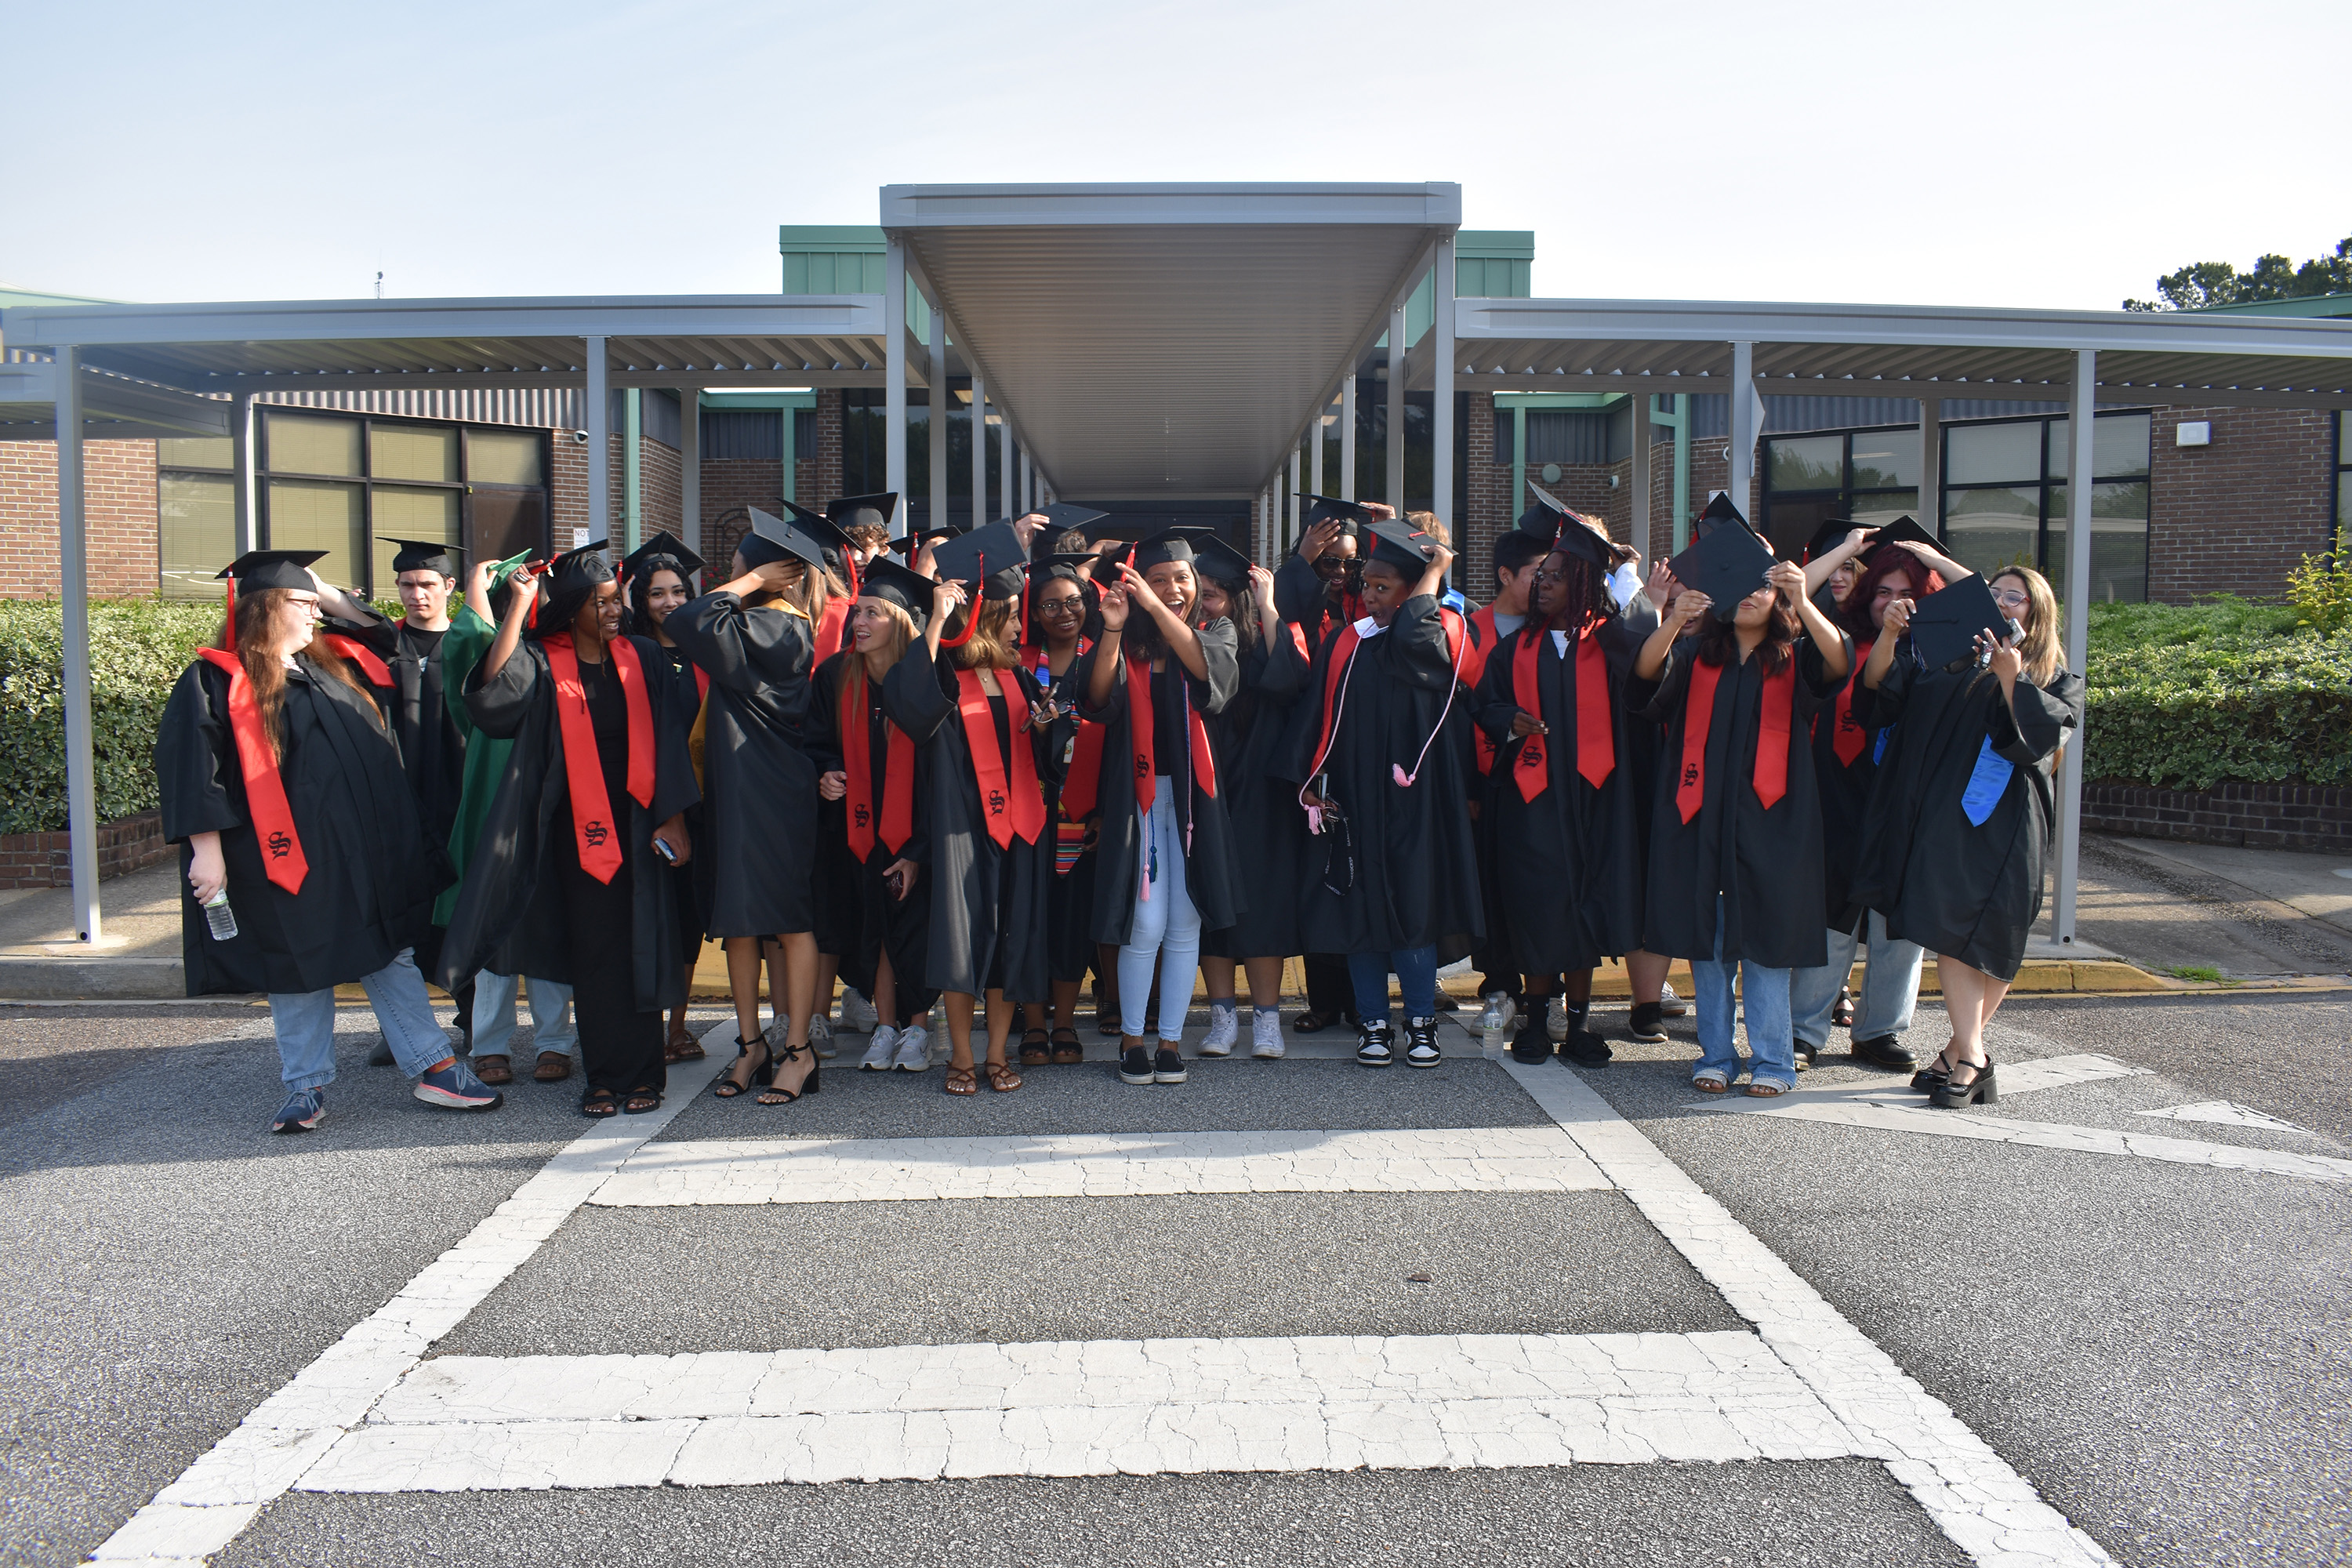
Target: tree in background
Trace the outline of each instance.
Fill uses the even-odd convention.
[[[2338,242],[2333,254],[2294,265],[2284,255],[2270,254],[2260,257],[2251,270],[2241,273],[2227,262],[2195,263],[2158,279],[2158,301],[2125,300],[2123,309],[2135,311],[2186,310],[2352,292],[2352,237]]]

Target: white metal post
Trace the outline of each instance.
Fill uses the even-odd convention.
[[[58,512],[69,861],[77,932],[82,942],[95,945],[101,938],[96,844],[98,824],[95,805],[87,539],[84,490],[84,414],[78,347],[61,346],[55,351],[55,417]]]
[[[886,397],[886,488],[901,498],[894,521],[901,535],[908,531],[911,498],[907,496],[907,431],[908,402],[906,353],[906,268],[902,242],[894,236],[887,241],[885,282]]]
[[[1915,519],[1931,537],[1941,538],[1941,463],[1940,398],[1930,396],[1921,398],[1921,449],[1918,502]]]
[[[2068,565],[2060,588],[2064,611],[2066,663],[2070,670],[2087,677],[2087,616],[2091,552],[2091,508],[2095,463],[2096,352],[2077,350],[2070,411],[2071,454],[2068,473]],[[2060,772],[2060,821],[2053,931],[2059,944],[2073,944],[2075,936],[2076,885],[2079,869],[2084,731],[2079,730],[2064,747]]]
[[[1302,514],[1301,486],[1301,454],[1295,449],[1290,456],[1288,474],[1289,479],[1289,498],[1286,527],[1277,531],[1273,555],[1277,557],[1298,536]],[[1320,440],[1319,418],[1314,427],[1315,439]]]
[[[1309,493],[1319,495],[1328,493],[1325,489],[1326,481],[1325,426],[1330,412],[1330,405],[1328,402],[1318,413],[1309,432]]]
[[[701,542],[699,387],[687,386],[677,389],[680,405],[680,537],[689,549],[699,554]],[[788,422],[794,418],[792,410],[780,411],[780,417]]]
[[[601,335],[585,338],[586,380],[583,412],[588,437],[588,542],[609,538],[611,502],[609,405],[607,353],[607,339]]]
[[[1753,343],[1736,342],[1733,345],[1729,422],[1731,454],[1727,486],[1732,500],[1744,515],[1753,520],[1755,510],[1750,502],[1756,444],[1759,432],[1756,429],[1752,408],[1753,377]]]
[[[935,301],[927,301],[929,308],[928,448],[929,528],[948,527],[948,485],[947,432],[948,411],[951,399],[948,387],[945,319]]]
[[[975,367],[972,378],[971,411],[971,526],[976,529],[989,521],[986,479],[987,453],[985,413],[985,388],[983,379]]]
[[[1455,538],[1457,551],[1464,542],[1454,524],[1454,406],[1455,242],[1450,235],[1439,241],[1433,278],[1433,512]]]
[[[1632,402],[1632,448],[1629,480],[1632,489],[1628,539],[1647,562],[1654,552],[1650,540],[1652,395],[1645,390],[1633,395]]]
[[[1008,413],[1000,407],[998,432],[999,458],[999,494],[1001,513],[1007,518],[1014,517],[1013,504],[1015,475],[1012,425]]]
[[[1386,384],[1383,500],[1401,519],[1406,510],[1403,485],[1405,443],[1403,384],[1405,366],[1406,296],[1400,296],[1392,307],[1389,335],[1388,376]]]
[[[1350,500],[1357,499],[1357,374],[1352,371],[1343,379],[1342,387],[1340,424],[1341,427],[1340,477],[1338,499]]]
[[[231,411],[234,502],[234,553],[240,556],[259,548],[257,484],[257,457],[256,443],[257,416],[252,393],[236,393]]]
[[[642,488],[641,447],[642,444],[644,388],[627,388],[624,399],[624,508],[625,553],[634,552],[641,542]]]
[[[1035,480],[1034,462],[1031,455],[1024,447],[1020,454],[1021,506],[1024,516],[1035,510]]]

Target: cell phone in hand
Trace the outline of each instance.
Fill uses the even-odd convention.
[[[656,837],[653,841],[653,849],[668,864],[675,866],[677,862],[676,854],[665,840]]]
[[[902,900],[906,896],[905,873],[900,870],[893,870],[886,875],[885,881],[886,887],[895,900]]]

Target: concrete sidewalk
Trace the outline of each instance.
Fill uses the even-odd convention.
[[[2312,986],[2352,977],[2352,858],[2301,852],[2244,849],[2092,835],[2085,839],[2079,891],[2077,942],[2063,951],[2048,940],[2048,915],[2017,980],[2019,991],[2087,993],[2198,990],[2250,984]],[[100,885],[103,942],[95,952],[76,942],[69,889],[0,891],[0,1000],[173,1000],[185,996],[176,860]],[[710,944],[698,967],[697,993],[722,998],[727,983],[718,947]],[[1619,999],[1627,994],[1622,968],[1611,964],[1596,976],[1595,995]],[[1295,962],[1286,969],[1286,991],[1298,994],[1303,979]],[[1466,997],[1475,977],[1464,975],[1448,988]],[[1689,995],[1686,965],[1676,964],[1674,983]],[[1923,989],[1936,990],[1932,963]]]

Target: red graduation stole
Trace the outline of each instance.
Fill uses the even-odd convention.
[[[1497,641],[1492,605],[1481,607],[1467,619],[1471,641],[1464,655],[1461,679],[1467,687],[1476,688]],[[1499,750],[1482,727],[1473,726],[1475,763],[1482,777],[1490,773]]]
[[[1148,658],[1133,658],[1127,660],[1130,735],[1138,811],[1148,815],[1156,798],[1155,728]],[[1213,798],[1217,794],[1214,765],[1201,713],[1188,708],[1190,744],[1194,773],[1204,794]]]
[[[1874,643],[1862,643],[1853,657],[1853,668],[1834,703],[1832,747],[1842,767],[1851,768],[1865,748],[1868,737],[1853,717],[1852,707],[1854,689]]]
[[[1094,813],[1098,803],[1101,760],[1107,729],[1097,721],[1081,719],[1074,742],[1060,799],[1063,818],[1075,823]],[[1093,646],[1090,639],[1079,638],[1076,656],[1081,658]]]
[[[707,702],[710,681],[710,677],[707,671],[698,665],[690,665],[698,690],[698,705]]]
[[[389,689],[394,683],[388,667],[376,654],[356,639],[346,635],[335,633],[320,633],[320,638],[342,657],[356,665],[373,685]]]
[[[1793,701],[1795,657],[1793,647],[1781,668],[1765,676],[1760,698],[1759,731],[1752,781],[1758,799],[1769,811],[1785,794]],[[1698,813],[1705,795],[1705,754],[1717,687],[1723,668],[1695,659],[1686,691],[1684,740],[1676,802],[1682,821],[1687,825]]]
[[[1577,700],[1577,772],[1598,789],[1614,772],[1615,755],[1605,655],[1599,641],[1597,623],[1580,631],[1574,657]],[[1539,717],[1542,711],[1537,680],[1538,650],[1548,630],[1532,626],[1522,630],[1513,658],[1513,689],[1516,705]],[[1523,800],[1530,803],[1549,786],[1549,768],[1540,733],[1523,738],[1514,767],[1514,778]]]
[[[814,628],[814,664],[820,664],[842,649],[847,616],[854,600],[834,596],[827,600]]]
[[[862,863],[868,858],[875,843],[869,752],[870,696],[862,658],[856,669],[848,699],[843,704],[842,737],[849,801],[848,842],[854,855]],[[910,837],[915,756],[911,738],[886,720],[886,775],[880,825],[881,842],[895,855]]]
[[[208,647],[198,649],[199,657],[228,674],[228,716],[247,797],[247,812],[257,841],[263,850],[267,879],[290,894],[299,893],[307,876],[307,859],[297,835],[278,763],[263,728],[250,680],[236,653]]]
[[[1323,712],[1319,741],[1314,762],[1308,771],[1310,775],[1320,773],[1330,748],[1336,718],[1336,704],[1344,672],[1351,660],[1360,637],[1352,621],[1344,626],[1331,641],[1323,695]]]
[[[1012,670],[996,672],[1012,736],[1010,783],[998,747],[988,694],[981,688],[978,670],[958,669],[959,706],[989,834],[1001,849],[1008,847],[1014,837],[1034,844],[1044,825],[1044,806],[1030,746],[1022,731],[1029,708]]]
[[[569,632],[548,637],[542,643],[556,687],[556,707],[561,727],[578,856],[582,868],[600,882],[609,884],[624,861],[621,837],[613,821],[572,636]],[[654,736],[646,678],[634,646],[624,636],[605,644],[624,692],[627,712],[629,752],[626,789],[641,806],[651,806],[655,784]]]

